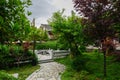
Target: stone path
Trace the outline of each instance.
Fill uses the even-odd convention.
[[[56,62],[51,62],[47,63],[38,64],[40,65],[40,69],[37,70],[30,75],[26,80],[62,80],[60,78],[60,74],[65,70],[65,66]],[[49,54],[38,54],[37,50],[35,51],[39,61],[44,60],[46,60],[51,59],[51,55]]]
[[[56,62],[49,62],[51,63],[46,63],[40,64],[40,69],[31,74],[26,80],[62,80],[60,78],[60,74],[64,71],[65,67],[65,66]]]
[[[43,60],[51,59],[51,56],[49,54],[45,55],[40,54],[36,55],[38,56],[38,61]]]

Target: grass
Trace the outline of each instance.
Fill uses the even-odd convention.
[[[12,68],[5,70],[4,71],[10,74],[18,73],[19,75],[18,79],[20,80],[24,80],[32,73],[36,70],[40,68],[40,66],[38,65],[34,66],[30,65],[25,65],[27,66],[24,66],[17,68],[18,67]]]
[[[65,65],[66,66],[66,70],[65,71],[62,75],[62,80],[120,80],[120,70],[119,72],[120,68],[120,62],[117,62],[113,61],[113,57],[109,56],[107,56],[107,77],[104,77],[103,74],[103,54],[101,53],[96,52],[92,52],[90,53],[83,53],[85,54],[82,54],[90,60],[85,60],[86,62],[85,67],[86,65],[85,69],[81,70],[82,71],[77,71],[73,69],[72,64],[72,60],[69,56],[65,58],[61,59],[57,59],[56,61]]]
[[[15,78],[11,75],[3,71],[0,71],[0,80],[19,80]]]

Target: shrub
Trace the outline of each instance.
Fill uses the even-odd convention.
[[[31,64],[34,66],[37,65],[38,61],[38,58],[35,53],[30,52],[32,51],[28,51],[24,54],[27,54],[23,57],[27,57],[26,56],[30,59],[28,60],[32,60]]]
[[[80,46],[78,50],[82,53],[86,51],[86,47],[84,46]]]
[[[10,46],[6,45],[0,45],[0,50],[1,54],[8,55],[9,53],[9,48],[8,47]]]
[[[0,64],[0,69],[12,67],[17,65],[19,68],[20,64],[19,61],[20,61],[32,60],[32,63],[30,63],[36,65],[37,63],[37,57],[34,55],[36,54],[34,54],[28,50],[27,49],[23,49],[21,46],[11,45],[13,46],[4,45],[0,45],[0,62],[1,66]]]
[[[24,44],[23,42],[23,46],[24,52],[27,52],[29,49],[30,43],[29,42],[25,42]]]
[[[75,73],[74,77],[75,79],[76,80],[89,80],[91,79],[87,79],[87,75],[90,73],[84,70],[79,71],[81,72]]]
[[[79,56],[73,59],[72,66],[73,69],[77,71],[80,71],[86,69],[86,65],[85,67],[87,60],[88,62],[88,58],[87,58],[82,55],[80,56]]]
[[[13,60],[12,61],[11,57],[9,57],[9,46],[5,45],[0,45],[0,65],[1,63],[0,68],[7,68],[10,62],[11,63]]]
[[[65,44],[57,43],[57,48],[61,50],[65,50],[66,48],[66,50],[70,48],[66,45],[68,44]]]
[[[32,64],[33,66],[37,65],[38,61],[38,59],[36,55],[34,54],[32,54]]]
[[[36,49],[57,49],[56,44],[57,44],[56,41],[49,41],[39,44],[36,45]]]

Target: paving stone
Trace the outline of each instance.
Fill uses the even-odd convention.
[[[35,71],[34,73],[30,75],[31,76],[26,79],[27,80],[60,80],[60,75],[59,74],[63,72],[65,70],[65,66],[56,62],[51,62],[47,63],[44,63],[39,65],[41,66],[39,70]],[[33,75],[33,76],[32,77],[32,75]]]
[[[41,66],[40,69],[37,70],[30,75],[26,80],[60,80],[60,75],[58,74],[60,74],[65,70],[65,66],[56,62],[51,62],[47,63],[43,63],[39,65]],[[41,52],[40,51],[36,51],[36,54],[39,60],[42,60],[51,59],[51,55],[47,55],[37,54]]]
[[[35,80],[46,80],[43,78],[38,78]]]

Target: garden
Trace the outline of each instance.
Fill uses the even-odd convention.
[[[38,69],[40,69],[40,65],[38,65],[38,59],[35,53],[35,50],[49,49],[60,50],[70,50],[70,54],[67,57],[59,59],[55,59],[54,62],[55,61],[62,64],[66,67],[64,72],[62,73],[61,74],[61,79],[64,80],[120,80],[120,49],[117,49],[116,46],[119,47],[120,42],[120,1],[118,0],[83,0],[72,0],[73,2],[75,11],[71,11],[71,15],[66,17],[65,13],[64,15],[65,9],[63,9],[53,13],[51,18],[48,19],[48,23],[52,28],[52,32],[54,36],[52,40],[48,38],[47,32],[40,28],[35,27],[35,23],[34,18],[32,25],[30,22],[27,17],[28,16],[32,14],[31,12],[27,11],[26,12],[26,8],[33,4],[32,3],[31,0],[23,0],[25,1],[18,0],[12,1],[14,0],[3,0],[1,1],[0,2],[0,34],[0,80],[24,80],[31,74]],[[94,49],[88,50],[87,46],[94,46],[98,49]],[[19,74],[18,78],[16,78],[12,76],[14,74]],[[75,13],[77,12],[78,14]]]
[[[1,8],[0,15],[0,80],[16,80],[21,79],[19,80],[24,80],[33,72],[37,69],[41,67],[40,66],[36,64],[38,63],[36,55],[33,52],[29,47],[30,47],[28,43],[29,43],[33,40],[32,36],[37,36],[33,30],[36,30],[37,34],[38,33],[42,30],[38,30],[34,27],[32,27],[31,28],[30,23],[26,16],[31,14],[31,12],[25,13],[25,7],[29,7],[27,6],[31,5],[31,1],[30,0],[26,1],[28,0],[23,1],[19,0],[15,1],[9,0],[2,0],[4,1],[0,1],[0,10]],[[17,73],[19,74],[18,79],[14,78],[11,74],[15,74],[13,73]],[[30,69],[31,67],[31,71],[29,71]],[[40,35],[39,33],[38,35]]]
[[[118,80],[120,79],[119,75],[120,73],[119,68],[120,70],[120,65],[119,61],[115,61],[116,57],[114,56],[107,56],[107,68],[106,66],[107,72],[107,77],[104,77],[104,73],[103,66],[104,66],[103,59],[104,61],[103,57],[103,53],[97,52],[98,51],[94,51],[90,52],[87,52],[83,53],[83,55],[76,58],[77,59],[72,60],[70,56],[65,57],[67,58],[59,59],[55,60],[60,63],[65,65],[66,66],[66,70],[64,72],[61,77],[62,80]]]

